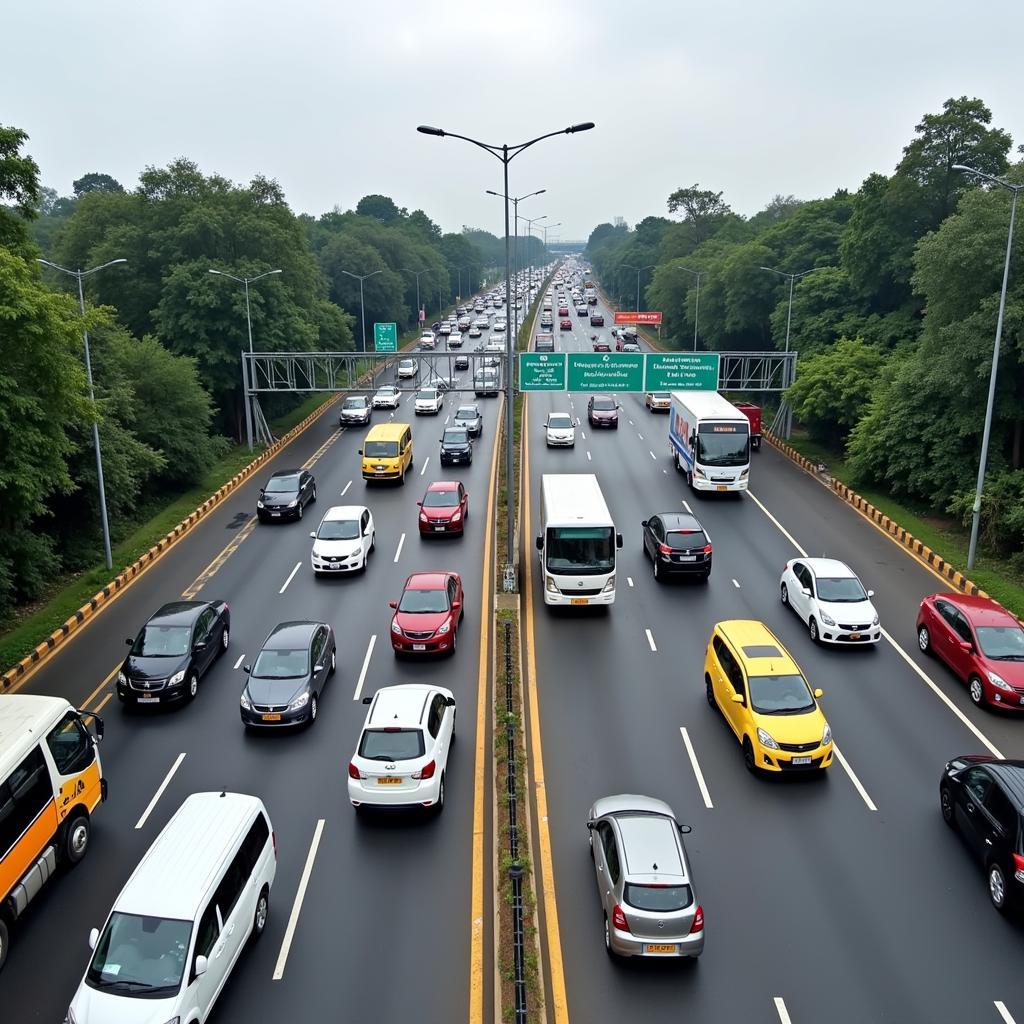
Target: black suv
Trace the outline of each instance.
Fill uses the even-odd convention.
[[[316,480],[309,471],[304,469],[291,469],[275,472],[260,493],[257,503],[257,514],[261,523],[288,518],[302,519],[304,506],[316,500]]]
[[[960,832],[974,856],[984,867],[991,901],[997,910],[1005,912],[1021,903],[1021,895],[1024,890],[1024,846],[1022,842],[1022,818],[1024,814],[1024,760],[1000,760],[988,755],[963,755],[946,764],[940,783],[940,807],[943,818],[950,827]]]
[[[654,578],[659,581],[670,575],[688,575],[695,576],[706,582],[710,576],[712,565],[712,545],[702,526],[694,516],[684,513],[666,512],[642,521],[644,554],[652,559]]]
[[[440,461],[442,465],[450,465],[460,463],[468,465],[472,463],[473,451],[473,444],[468,429],[462,426],[446,428],[440,442]]]

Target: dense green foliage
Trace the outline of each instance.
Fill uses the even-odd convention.
[[[700,347],[715,350],[783,349],[787,345],[800,353],[796,383],[787,395],[799,422],[820,442],[846,454],[855,482],[879,488],[918,508],[969,517],[979,457],[1011,203],[1010,193],[953,168],[959,163],[1015,183],[1024,183],[1024,162],[1010,163],[1011,136],[991,124],[991,113],[981,100],[961,96],[921,119],[892,174],[872,173],[858,191],[805,202],[779,194],[757,215],[745,219],[732,211],[720,192],[694,185],[676,190],[667,199],[668,212],[681,219],[646,217],[632,231],[622,224],[599,223],[590,236],[586,253],[609,295],[629,309],[635,304],[636,268],[656,264],[641,275],[641,308],[664,311],[663,338],[676,347],[692,347],[696,316]],[[1024,210],[1020,209],[1012,255],[983,512],[983,541],[988,550],[1004,556],[1024,549]],[[794,282],[791,319],[789,281],[763,267],[793,275],[813,271]],[[697,272],[701,278],[697,315]]]

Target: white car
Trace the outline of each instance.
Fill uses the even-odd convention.
[[[456,348],[461,346],[463,342],[463,335],[458,331],[453,331],[448,340],[448,346],[451,348]]]
[[[310,533],[313,543],[311,554],[311,566],[315,576],[365,571],[369,556],[375,546],[375,529],[372,514],[366,506],[333,506],[327,510],[317,530]]]
[[[492,333],[489,337],[485,350],[502,353],[506,352],[506,341],[504,335]]]
[[[436,388],[425,388],[417,393],[414,403],[414,410],[416,415],[429,414],[438,414],[443,406],[443,392]]]
[[[506,321],[498,319],[499,320],[495,320],[492,330],[497,333],[503,333],[507,330],[507,325]]]
[[[415,378],[418,373],[418,364],[417,360],[409,359],[401,359],[398,364],[397,375],[399,379]]]
[[[373,697],[363,698],[369,708],[356,749],[348,768],[348,795],[357,812],[369,806],[433,808],[439,814],[444,807],[447,761],[455,731],[456,703],[451,690],[423,684],[404,684],[381,688]]]
[[[882,639],[879,617],[870,599],[875,591],[865,589],[856,574],[844,562],[827,558],[796,558],[786,563],[780,579],[780,600],[789,607],[806,623],[812,641],[853,645],[875,645]]]
[[[436,342],[436,336],[434,332],[430,330],[423,330],[420,336],[419,343],[421,347],[433,347]]]
[[[560,412],[549,412],[544,427],[547,447],[560,446],[574,447],[575,439],[575,426],[574,421],[568,413]]]
[[[478,326],[475,322],[470,328],[467,335],[471,338],[477,338],[481,337],[482,333],[480,326]]]
[[[399,407],[401,396],[399,389],[391,385],[386,385],[379,388],[374,395],[372,401],[373,408],[390,408],[395,409]]]

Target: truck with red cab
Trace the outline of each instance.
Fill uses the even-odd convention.
[[[745,415],[750,423],[750,437],[752,450],[759,450],[761,445],[762,425],[762,411],[760,407],[756,405],[748,403],[734,403],[734,407]]]

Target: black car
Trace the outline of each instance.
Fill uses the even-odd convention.
[[[181,601],[165,604],[147,621],[136,638],[125,641],[132,648],[118,673],[116,685],[118,698],[124,705],[149,705],[170,704],[195,698],[200,679],[216,658],[228,648],[230,641],[230,610],[226,602],[218,601]]]
[[[644,554],[652,559],[654,578],[659,581],[670,575],[685,575],[696,576],[706,582],[710,576],[712,565],[712,545],[704,529],[694,516],[684,513],[669,512],[656,515],[642,522]]]
[[[482,417],[479,408],[476,404],[469,404],[458,407],[453,422],[453,426],[465,428],[472,437],[478,437],[482,435]]]
[[[470,361],[469,356],[465,354],[459,354],[454,361],[454,368],[456,371],[469,369]]]
[[[369,398],[364,395],[348,396],[342,403],[339,419],[340,426],[353,425],[367,425],[371,422],[372,408]]]
[[[302,519],[304,506],[316,500],[316,480],[309,471],[302,469],[289,469],[275,472],[260,493],[260,497],[257,502],[257,513],[260,523],[289,518]]]
[[[253,664],[243,666],[249,678],[240,700],[241,721],[248,728],[276,728],[315,723],[318,714],[319,704],[326,681],[336,670],[336,643],[332,627],[325,623],[310,621],[293,621],[279,624],[271,631]]]
[[[940,807],[944,821],[961,834],[975,857],[984,867],[991,902],[1001,913],[1020,906],[1024,883],[1024,761],[997,759],[989,755],[963,755],[946,764],[940,783]]]
[[[453,426],[445,429],[440,442],[440,461],[442,465],[450,465],[461,463],[468,465],[472,463],[473,453],[473,443],[468,430],[463,426]]]

